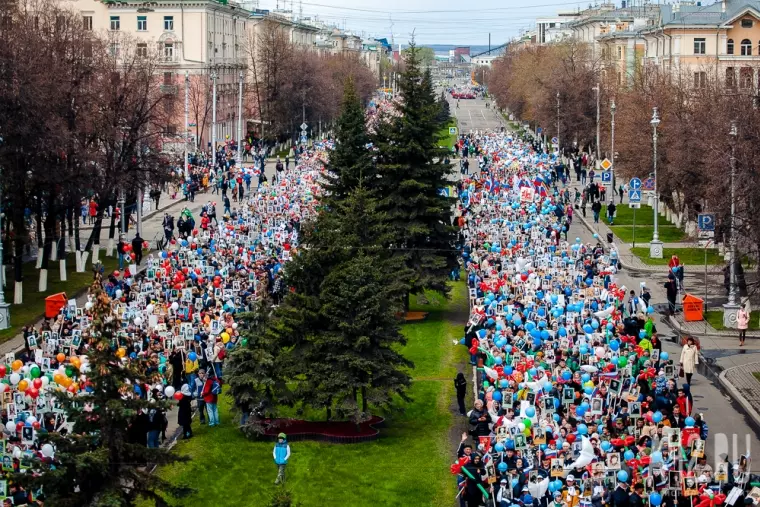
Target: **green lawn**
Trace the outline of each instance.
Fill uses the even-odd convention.
[[[639,257],[645,264],[654,265],[662,265],[667,266],[670,259],[673,254],[677,255],[682,263],[687,267],[692,266],[704,265],[705,261],[705,249],[701,248],[663,248],[663,259],[649,259],[649,247],[637,247],[631,249],[633,254]],[[723,257],[719,255],[717,249],[707,249],[707,265],[721,265],[725,264]]]
[[[414,400],[404,407],[404,412],[389,416],[378,440],[366,444],[342,445],[314,442],[296,442],[291,444],[292,454],[287,470],[287,482],[295,500],[305,506],[347,505],[398,506],[430,506],[451,505],[456,494],[455,483],[448,469],[455,449],[450,445],[448,433],[453,424],[463,424],[464,418],[454,417],[448,408],[454,397],[453,381],[457,365],[467,362],[467,352],[464,347],[452,345],[452,340],[461,338],[464,322],[452,321],[454,311],[466,316],[467,301],[464,283],[456,283],[450,302],[419,307],[413,303],[411,309],[431,312],[425,321],[404,325],[404,332],[410,341],[403,351],[416,365],[413,375],[415,380],[410,393]],[[275,489],[276,469],[272,461],[272,443],[249,441],[236,428],[229,413],[230,401],[225,395],[220,408],[222,425],[213,429],[195,424],[195,438],[177,444],[177,452],[189,456],[192,461],[158,471],[162,476],[176,484],[186,484],[197,489],[191,497],[176,501],[173,505],[194,506],[266,505]],[[153,505],[144,501],[142,507]]]
[[[616,208],[615,225],[633,225],[633,221],[634,209],[630,208],[625,204],[616,204]],[[643,225],[654,226],[654,216],[653,209],[643,204],[640,209],[636,209],[635,222],[638,230],[638,226]],[[666,218],[660,215],[658,222],[658,226],[673,226],[674,224],[665,219]],[[607,216],[607,206],[603,204],[601,214],[602,218]]]
[[[643,243],[651,241],[653,234],[654,226],[635,226],[635,232],[633,226],[623,225],[617,225],[617,219],[611,228],[615,235],[621,240],[626,243],[633,243],[634,239],[638,243]],[[677,242],[688,241],[689,238],[684,231],[674,226],[659,226],[659,239],[666,243],[673,243]],[[605,217],[605,223],[608,223]]]
[[[48,272],[48,290],[43,293],[38,292],[39,274],[35,262],[28,262],[23,264],[23,304],[19,305],[12,304],[10,310],[12,326],[5,330],[0,331],[0,343],[6,341],[18,334],[23,326],[32,324],[39,320],[44,314],[45,308],[45,298],[56,293],[65,292],[69,298],[73,298],[79,291],[87,288],[91,283],[93,278],[91,268],[91,256],[90,256],[84,273],[75,273],[76,266],[74,253],[69,253],[67,257],[67,282],[60,282],[59,261],[50,262]],[[104,265],[106,274],[117,268],[119,262],[115,257],[105,257],[105,248],[101,248],[99,259]],[[6,272],[8,277],[5,295],[6,302],[12,303],[14,286],[12,275],[13,270],[9,267]]]
[[[716,330],[726,330],[723,324],[723,311],[719,310],[708,310],[704,315],[706,321]],[[751,311],[748,329],[753,330],[760,329],[760,311]]]

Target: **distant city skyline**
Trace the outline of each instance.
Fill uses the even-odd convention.
[[[553,0],[542,0],[537,4],[516,0],[479,0],[473,3],[451,0],[387,0],[381,4],[368,0],[305,0],[301,3],[297,0],[260,0],[260,8],[265,9],[293,9],[297,15],[301,8],[305,17],[316,17],[325,22],[372,37],[385,37],[406,45],[413,35],[419,44],[487,45],[490,31],[492,46],[499,46],[525,30],[535,28],[535,18],[554,16],[559,11],[571,11],[587,8],[588,2]],[[477,4],[477,10],[467,8]]]

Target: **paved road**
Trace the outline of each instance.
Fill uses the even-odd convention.
[[[459,107],[457,107],[457,100],[452,98],[447,94],[451,113],[457,120],[460,133],[466,134],[471,132],[489,130],[494,131],[499,129],[505,123],[503,119],[496,109],[490,108],[486,108],[486,102],[493,103],[491,99],[485,100],[481,98],[475,99],[459,99]],[[455,85],[462,85],[469,81],[469,79],[461,80],[451,81]]]

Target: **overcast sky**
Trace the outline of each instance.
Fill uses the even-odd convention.
[[[336,24],[359,33],[364,32],[368,36],[395,38],[396,43],[408,41],[413,30],[418,42],[425,44],[448,44],[487,45],[489,33],[493,47],[502,44],[525,29],[535,27],[535,17],[552,16],[559,11],[570,11],[589,6],[587,2],[552,0],[459,0],[303,0],[302,5],[304,16],[317,16],[324,21]],[[269,10],[277,8],[278,0],[260,0],[260,8]],[[279,0],[280,8],[290,8],[291,0]],[[299,0],[292,0],[294,11],[299,12]]]

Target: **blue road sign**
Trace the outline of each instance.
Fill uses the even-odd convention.
[[[715,231],[715,214],[698,214],[698,229],[701,231]]]
[[[603,183],[611,183],[612,181],[612,173],[609,171],[605,171],[601,173],[601,178]]]
[[[551,142],[553,144],[558,144],[558,138],[556,137],[552,137]]]
[[[645,180],[642,187],[645,190],[649,191],[653,191],[655,188],[655,179],[650,177]]]
[[[629,185],[630,189],[635,190],[640,190],[642,186],[642,181],[638,178],[635,177],[630,180]]]
[[[537,127],[536,131],[537,133],[538,134],[542,134],[543,130],[542,127]]]
[[[629,202],[640,202],[641,200],[641,191],[639,190],[629,190]]]

